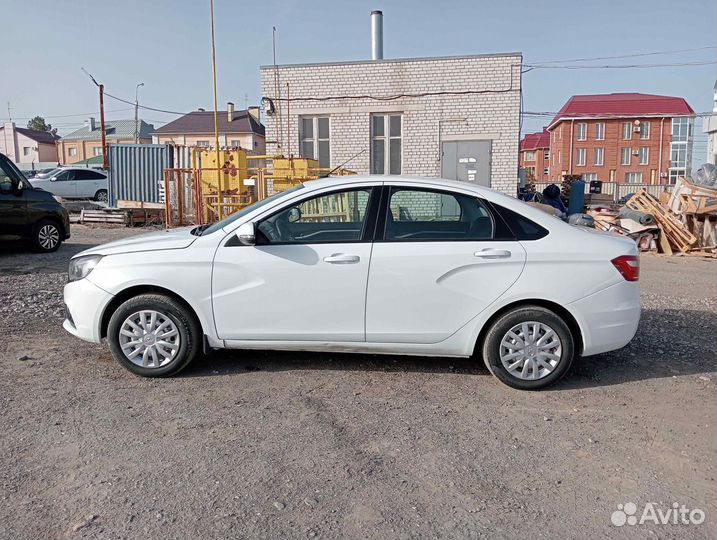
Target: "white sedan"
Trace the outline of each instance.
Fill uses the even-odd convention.
[[[505,384],[519,389],[537,389],[558,381],[568,370],[574,358],[620,349],[634,337],[640,316],[638,252],[634,241],[570,225],[511,197],[486,188],[447,180],[383,176],[329,178],[311,181],[257,203],[213,225],[150,234],[94,247],[73,257],[64,293],[67,315],[63,328],[80,338],[98,344],[105,336],[117,361],[136,375],[167,376],[178,373],[203,351],[222,348],[352,352],[457,357],[482,357],[490,371]]]

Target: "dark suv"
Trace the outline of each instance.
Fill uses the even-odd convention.
[[[12,235],[31,239],[36,249],[42,252],[52,252],[58,249],[62,241],[70,237],[70,226],[68,213],[64,207],[56,200],[52,194],[41,189],[33,188],[16,166],[4,155],[0,153],[0,236]]]

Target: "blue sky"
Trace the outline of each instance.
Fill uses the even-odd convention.
[[[232,100],[239,107],[259,101],[259,65],[272,63],[271,26],[278,28],[278,61],[284,63],[367,59],[370,55],[369,13],[373,9],[384,10],[385,57],[435,56],[522,51],[525,63],[717,46],[717,3],[713,0],[492,1],[448,0],[434,3],[422,0],[322,1],[254,1],[216,0],[219,104]],[[143,82],[139,103],[176,112],[212,106],[209,0],[0,0],[4,46],[0,84],[0,117],[7,118],[7,101],[18,126],[35,114],[47,117],[71,116],[47,119],[65,133],[81,125],[85,114],[98,111],[96,89],[80,68],[85,67],[114,95],[133,100],[136,83]],[[530,111],[557,111],[572,94],[631,91],[683,96],[697,112],[710,111],[717,66],[713,65],[643,69],[587,70],[537,69],[523,75],[524,109]],[[716,48],[677,54],[610,60],[598,63],[645,64],[717,60]],[[108,118],[130,118],[133,113],[130,106],[107,98]],[[143,110],[141,117],[158,125],[175,117]],[[538,130],[548,119],[526,118],[523,131]],[[705,140],[698,120],[695,153],[705,155]]]

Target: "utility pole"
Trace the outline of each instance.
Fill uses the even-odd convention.
[[[99,90],[100,113],[101,131],[101,140],[103,156],[103,168],[108,169],[108,158],[106,138],[106,131],[104,111],[104,85],[98,83],[92,75],[83,68],[80,69],[87,75],[98,88]]]
[[[143,82],[136,85],[135,100],[135,105],[134,128],[134,141],[136,145],[139,141],[139,118],[138,111],[139,107],[138,100],[138,93],[139,87],[144,86]]]
[[[210,0],[211,22],[212,65],[213,71],[214,116],[215,142],[217,173],[217,181],[219,194],[217,207],[218,219],[222,220],[222,206],[221,202],[223,197],[223,190],[221,172],[219,138],[218,115],[217,83],[216,68],[216,55],[215,40],[214,17],[214,0]]]

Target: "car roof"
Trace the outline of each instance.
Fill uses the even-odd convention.
[[[406,176],[400,175],[349,175],[345,176],[331,176],[303,182],[308,188],[317,189],[327,187],[364,182],[368,183],[385,182],[404,182],[415,183],[418,185],[444,185],[449,188],[451,187],[476,191],[477,193],[496,192],[496,191],[486,187],[459,181],[433,177]]]

